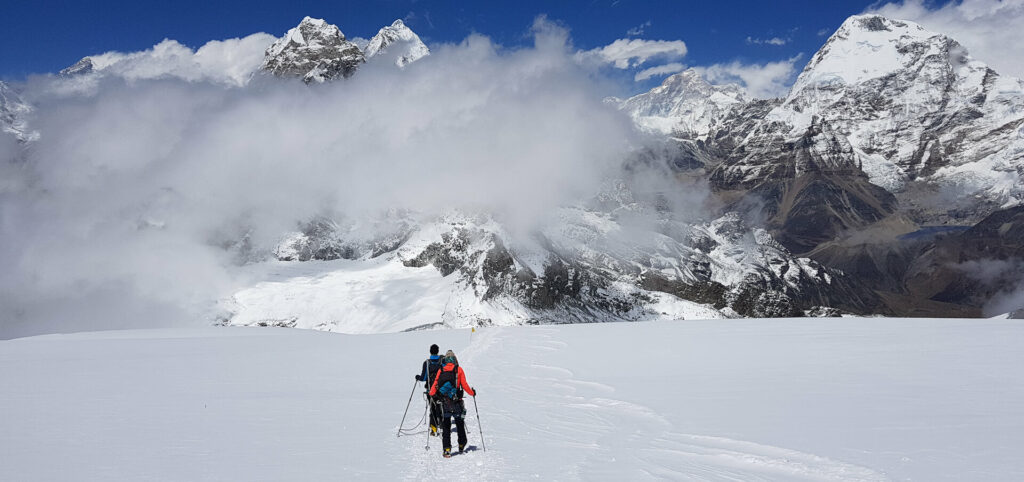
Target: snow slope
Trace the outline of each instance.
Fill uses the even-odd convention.
[[[1023,324],[1013,320],[845,319],[704,321],[508,327],[373,335],[341,335],[304,330],[220,328],[186,331],[125,331],[43,336],[0,342],[0,454],[0,480],[220,480],[453,479],[464,480],[581,479],[630,480],[661,478],[709,480],[1022,480],[1024,474],[1018,455],[1024,446]],[[487,448],[445,460],[440,457],[440,442],[421,434],[397,438],[395,434],[426,346],[433,342],[455,350],[476,389]],[[417,394],[406,425],[413,427],[423,412],[422,399]],[[470,407],[470,444],[482,448],[477,422]]]

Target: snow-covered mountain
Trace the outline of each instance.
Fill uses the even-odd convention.
[[[1015,256],[1021,241],[988,228],[988,242],[1010,247],[1002,254],[983,254],[974,248],[968,258],[953,259],[936,253],[957,252],[977,244],[970,235],[924,229],[919,236],[914,231],[936,224],[969,227],[1024,201],[1024,83],[1001,75],[971,57],[957,41],[914,24],[871,15],[849,17],[807,65],[784,99],[712,103],[721,90],[732,86],[709,88],[704,81],[669,78],[664,85],[621,103],[643,129],[652,126],[647,114],[677,113],[674,117],[654,118],[669,124],[680,160],[677,165],[710,173],[709,180],[718,197],[737,210],[759,212],[769,233],[786,247],[873,285],[889,306],[948,313],[983,304],[1001,284],[987,280],[980,289],[976,280],[965,284],[962,267],[946,272],[940,265],[994,256],[1004,259]],[[946,274],[931,279],[936,268]],[[960,285],[950,287],[949,280],[960,280]]]
[[[263,246],[226,242],[254,281],[221,302],[217,320],[221,324],[295,326],[345,332],[396,331],[435,326],[451,327],[597,321],[858,314],[949,316],[977,316],[1009,280],[1007,264],[999,279],[964,282],[960,265],[1021,256],[1017,208],[1024,197],[1024,88],[1019,80],[1003,77],[971,57],[956,41],[911,23],[870,15],[850,17],[812,58],[785,99],[749,99],[737,85],[712,85],[693,69],[669,77],[659,87],[619,102],[638,127],[664,142],[641,147],[600,190],[550,212],[528,234],[509,228],[499,213],[390,211],[374,218],[308,212],[308,221]],[[419,37],[399,20],[382,29],[362,48],[347,39],[336,26],[308,17],[265,50],[262,71],[315,83],[351,77],[368,58],[385,56],[401,67],[430,53]],[[23,119],[29,108],[0,83],[4,129],[29,140]],[[62,71],[64,81],[103,72],[109,58],[96,55]],[[681,193],[706,190],[712,191],[697,201],[700,217],[680,218],[671,206]],[[654,191],[634,177],[637,172],[653,173],[671,183]]]
[[[784,101],[761,118],[753,133],[736,133],[748,139],[739,148],[749,153],[773,137],[787,143],[813,128],[834,133],[825,135],[846,146],[839,156],[846,165],[859,167],[871,183],[894,193],[919,222],[977,222],[994,208],[1016,204],[1024,200],[1024,82],[1001,75],[972,57],[958,42],[944,35],[926,30],[917,24],[871,15],[850,17],[809,62]],[[755,155],[747,155],[742,163],[727,168],[738,183],[761,179],[774,165],[770,156],[761,156],[764,161],[759,165]],[[954,198],[955,210],[945,203],[928,203],[936,197]]]
[[[338,27],[319,19],[305,17],[298,26],[290,30],[266,50],[265,59],[259,70],[283,77],[301,77],[305,83],[320,83],[337,79],[351,77],[366,59],[387,54],[394,55],[396,63],[400,68],[429,54],[429,50],[419,37],[399,19],[390,25],[382,28],[362,49],[355,43],[348,40]]]
[[[391,213],[379,219],[341,222],[319,218],[284,238],[274,252],[280,262],[253,265],[250,272],[260,282],[224,301],[223,324],[288,326],[344,332],[397,331],[437,326],[454,327],[548,323],[767,316],[833,315],[840,313],[888,313],[880,298],[858,280],[809,259],[795,257],[764,230],[747,224],[735,211],[706,222],[682,222],[658,212],[656,207],[617,183],[586,205],[561,208],[546,221],[543,228],[525,237],[512,235],[499,221],[489,215],[454,212],[418,218],[415,213]],[[378,293],[393,293],[383,299]]]
[[[307,83],[315,82],[319,83],[351,76],[365,60],[365,56],[358,46],[347,39],[337,26],[329,24],[321,19],[315,19],[307,16],[295,27],[289,30],[283,37],[267,48],[264,61],[259,69],[279,76],[298,77]]]
[[[396,56],[395,62],[400,68],[430,54],[429,49],[412,30],[407,27],[401,19],[396,19],[391,25],[381,28],[377,34],[371,38],[363,51],[367,59],[390,53]]]
[[[965,171],[1015,180],[1024,165],[1017,135],[1024,106],[1018,80],[1002,77],[973,59],[953,40],[910,23],[873,16],[854,16],[847,20],[810,61],[786,99],[749,100],[737,85],[712,86],[695,69],[671,76],[662,85],[620,103],[641,129],[666,135],[667,146],[642,153],[632,162],[665,165],[679,177],[707,177],[723,210],[702,221],[679,221],[659,210],[660,199],[636,192],[628,181],[614,183],[588,203],[563,208],[527,239],[509,235],[499,220],[486,215],[454,214],[393,222],[368,238],[363,228],[316,220],[290,236],[276,250],[278,259],[349,259],[353,268],[378,272],[364,291],[394,291],[379,284],[402,279],[420,291],[417,313],[430,316],[401,315],[390,305],[361,304],[378,324],[393,330],[440,325],[445,326],[732,316],[789,316],[844,313],[977,315],[999,284],[991,282],[960,297],[925,286],[921,273],[949,262],[932,243],[954,246],[969,242],[967,236],[903,236],[941,220],[976,223],[1003,205],[1017,203],[1018,182],[965,177]],[[270,276],[253,291],[244,291],[227,304],[226,324],[280,324],[342,331],[361,330],[347,321],[358,317],[336,311],[325,294],[303,298],[307,309],[290,316],[264,300],[297,299],[303,290]],[[953,190],[968,200],[952,211],[933,194]],[[347,274],[336,275],[334,292],[353,282]],[[992,234],[1000,243],[1018,246],[1005,232]],[[638,232],[634,220],[639,217],[654,224]],[[437,273],[424,276],[421,270],[433,266]]]
[[[695,69],[689,69],[683,72],[670,76],[659,86],[645,93],[634,96],[622,102],[621,106],[634,120],[640,127],[665,134],[694,139],[706,137],[712,127],[733,107],[748,101],[738,85],[713,85],[707,81]]]
[[[306,17],[280,39],[264,33],[253,34],[242,38],[212,41],[195,50],[169,39],[144,51],[127,53],[113,52],[89,55],[59,72],[59,76],[74,88],[91,85],[97,76],[115,75],[130,80],[176,77],[191,81],[206,80],[237,87],[246,86],[256,73],[264,72],[283,77],[297,77],[308,83],[320,83],[351,76],[367,58],[384,55],[394,56],[396,64],[402,67],[429,54],[429,50],[419,37],[400,20],[383,28],[370,40],[361,46],[347,38],[338,27],[320,19]]]
[[[14,136],[18,141],[23,143],[37,139],[39,134],[30,129],[25,118],[32,111],[32,107],[23,100],[20,95],[4,82],[0,82],[0,132],[6,133]]]

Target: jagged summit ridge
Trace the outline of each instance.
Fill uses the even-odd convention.
[[[356,44],[347,40],[339,28],[320,19],[306,16],[298,26],[289,30],[283,37],[267,48],[261,70],[280,76],[301,77],[305,83],[320,82],[350,77],[365,60],[365,56]]]
[[[63,77],[68,77],[88,74],[94,72],[95,66],[91,57],[88,56],[83,58],[74,64],[60,71],[59,75]]]
[[[401,49],[395,62],[400,68],[430,54],[429,49],[413,31],[407,27],[401,19],[396,19],[391,25],[381,28],[377,34],[369,41],[364,50],[365,58],[370,58],[385,54],[390,48]]]

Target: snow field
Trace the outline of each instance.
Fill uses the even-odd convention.
[[[344,335],[301,330],[231,327],[191,330],[103,332],[35,337],[0,342],[0,454],[0,480],[241,480],[432,479],[479,480],[641,480],[661,478],[693,480],[1023,480],[1019,454],[1024,446],[1023,324],[1013,320],[915,320],[846,318],[799,320],[732,320],[509,327],[370,335]],[[469,443],[480,450],[442,460],[440,439],[420,435],[395,437],[412,382],[431,342],[456,352],[477,395],[488,452],[483,452],[471,398],[467,400]],[[424,412],[418,387],[405,426],[412,427]]]

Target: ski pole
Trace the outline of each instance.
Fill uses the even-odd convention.
[[[475,395],[473,396],[474,404],[474,409],[478,423],[478,429],[480,432],[481,438],[481,442],[484,452],[486,452],[486,446],[482,430],[482,426],[480,422],[480,418]]]
[[[402,420],[398,429],[398,432],[396,433],[396,437],[400,437],[402,428],[404,425],[404,421],[407,415],[408,409],[411,403],[411,399],[415,391],[416,387],[420,380],[416,380],[412,388],[405,412],[403,414]]]

